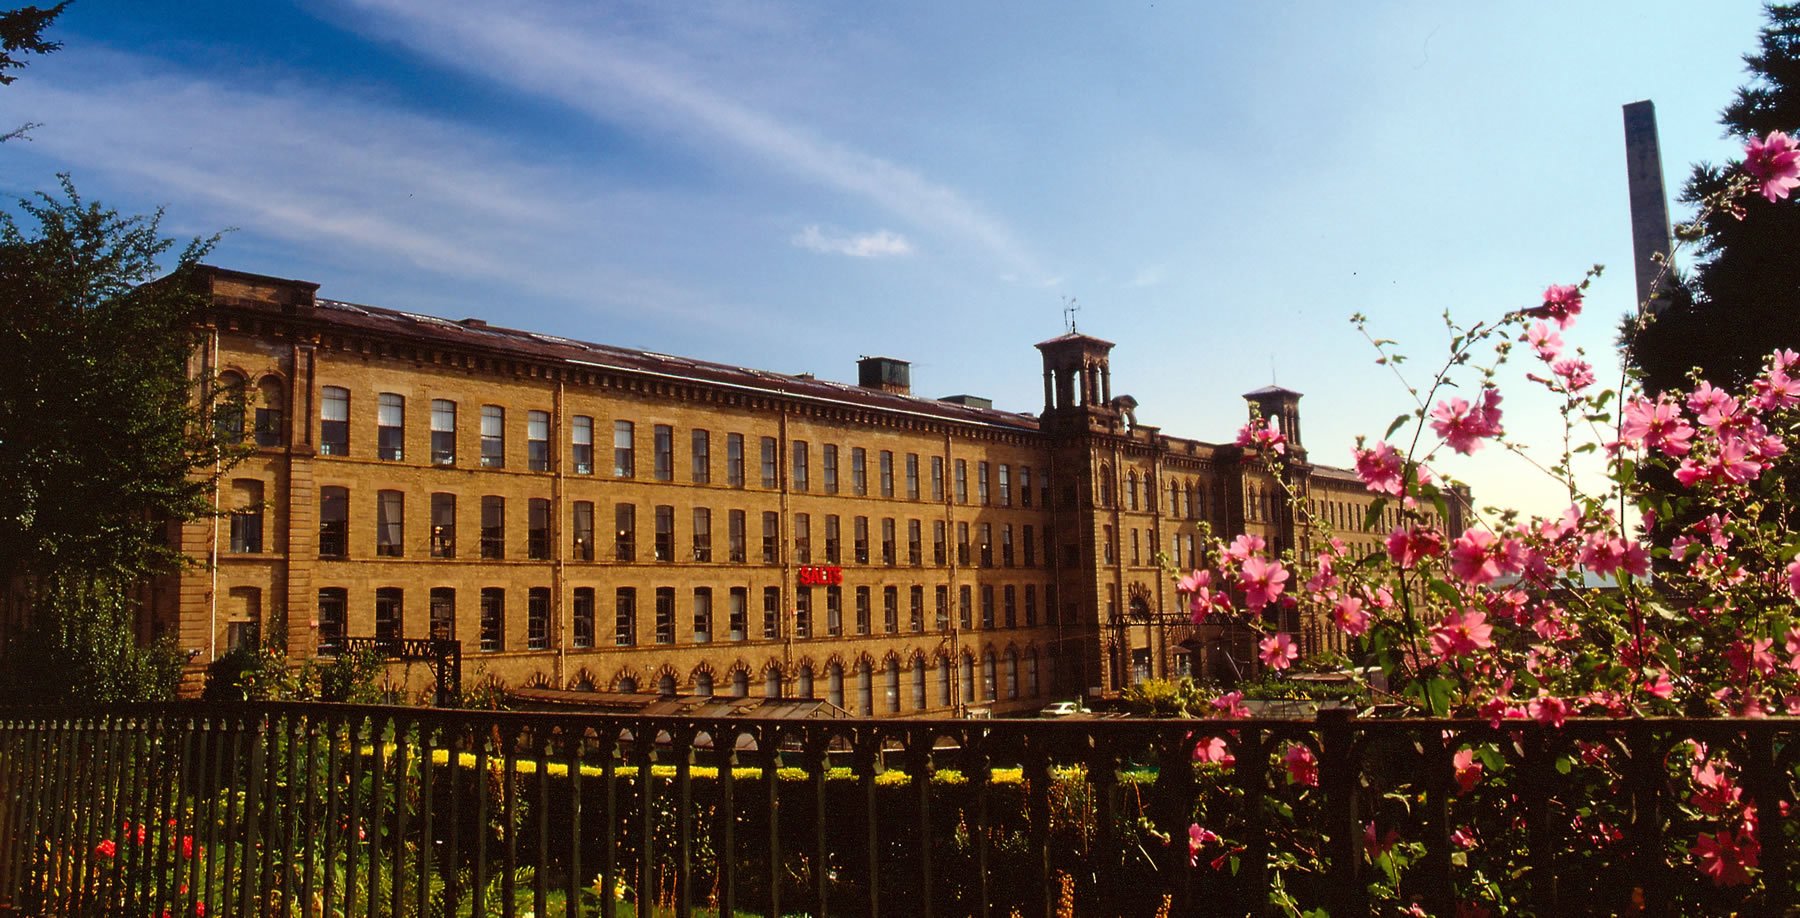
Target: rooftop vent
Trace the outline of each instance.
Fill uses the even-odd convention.
[[[465,318],[459,323],[467,327],[478,328],[484,328],[488,324],[485,320],[476,318]]]
[[[943,397],[940,401],[948,403],[962,405],[968,407],[984,409],[992,409],[993,403],[991,399],[972,395],[963,394]]]
[[[858,360],[859,386],[902,395],[910,395],[910,362],[887,357],[865,356]]]

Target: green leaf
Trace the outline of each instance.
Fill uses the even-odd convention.
[[[1391,438],[1393,434],[1408,423],[1412,416],[1409,414],[1403,414],[1396,417],[1390,424],[1383,436],[1383,441]]]

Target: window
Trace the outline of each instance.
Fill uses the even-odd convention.
[[[1008,649],[1005,665],[1005,677],[1007,697],[1009,700],[1018,698],[1019,681],[1018,676],[1018,662],[1017,651]]]
[[[663,587],[655,589],[655,644],[673,644],[675,637],[675,601],[673,588]]]
[[[986,523],[980,523],[978,531],[978,535],[980,555],[980,566],[985,568],[993,566],[993,551],[992,524]]]
[[[935,502],[941,502],[944,498],[944,459],[940,456],[932,456],[930,465],[931,499]]]
[[[868,564],[870,559],[868,521],[867,517],[858,516],[854,518],[853,539],[854,561],[859,564]]]
[[[956,502],[962,504],[968,504],[968,481],[966,460],[956,459],[954,467]]]
[[[886,666],[884,694],[886,710],[890,713],[897,713],[901,710],[900,693],[900,665],[898,660],[889,659]]]
[[[934,588],[934,605],[935,611],[934,626],[936,630],[942,631],[948,630],[950,625],[949,614],[949,590],[947,586],[939,585]]]
[[[543,411],[527,411],[527,468],[532,471],[549,471],[550,467],[550,415]]]
[[[712,640],[713,620],[713,596],[712,589],[708,587],[699,587],[694,590],[692,611],[693,627],[693,640],[697,643],[708,643]]]
[[[547,587],[532,587],[526,594],[526,650],[548,650],[551,645],[551,590]]]
[[[256,444],[261,447],[276,447],[285,443],[285,432],[283,424],[285,400],[279,379],[271,376],[263,379],[258,387],[258,403],[254,413],[254,436]]]
[[[335,486],[328,486],[320,488],[320,513],[319,556],[329,558],[341,558],[347,556],[347,543],[349,501],[347,488]]]
[[[747,530],[746,512],[742,510],[729,510],[728,515],[728,561],[735,563],[743,563],[747,561]]]
[[[947,527],[944,520],[933,520],[933,564],[939,566],[946,564],[947,560],[947,540],[946,533]]]
[[[1026,567],[1035,566],[1035,543],[1033,527],[1028,524],[1022,527],[1023,549],[1022,565]]]
[[[837,663],[831,663],[827,669],[827,701],[831,704],[840,708],[844,707],[843,684],[843,673],[841,665]]]
[[[710,508],[693,508],[692,513],[692,559],[697,562],[708,562],[712,561],[711,517]]]
[[[948,659],[940,656],[936,660],[936,665],[938,680],[938,705],[947,708],[951,703],[951,665]]]
[[[970,528],[968,522],[957,522],[958,539],[957,552],[957,566],[967,567],[971,561],[971,547]]]
[[[1131,538],[1131,551],[1130,556],[1132,566],[1141,566],[1140,537],[1139,530],[1132,529],[1130,534]],[[1171,559],[1177,563],[1179,563],[1179,559]]]
[[[1024,588],[1024,604],[1025,626],[1034,628],[1038,623],[1037,589],[1035,584],[1027,584]]]
[[[883,590],[884,632],[890,634],[899,632],[898,589],[894,586],[885,586]]]
[[[320,654],[335,654],[341,648],[346,630],[347,606],[347,591],[342,588],[323,588],[318,591],[318,646]]]
[[[812,560],[810,540],[810,516],[806,513],[796,513],[793,517],[793,530],[794,562],[798,564],[810,564]]]
[[[615,505],[615,561],[630,562],[635,560],[635,504],[619,503]]]
[[[915,633],[924,632],[924,587],[915,585],[910,588],[909,595],[909,629]]]
[[[590,648],[594,646],[595,616],[595,593],[592,587],[579,587],[574,589],[571,620],[573,633],[572,638],[573,646],[577,648]]]
[[[979,503],[984,506],[990,505],[990,464],[984,460],[977,464],[977,494]]]
[[[483,559],[504,559],[505,529],[504,497],[496,496],[483,496],[482,501],[482,521],[480,553]]]
[[[1010,465],[1002,463],[998,467],[998,480],[999,502],[1001,507],[1012,507],[1012,491]]]
[[[766,640],[775,640],[779,635],[780,601],[780,587],[765,587],[763,593],[764,598],[763,607],[762,637]]]
[[[742,587],[732,587],[728,594],[728,618],[729,640],[734,641],[742,641],[746,639],[747,627],[747,589]]]
[[[792,490],[803,493],[809,491],[809,447],[806,441],[794,440],[791,445],[792,455],[790,474]]]
[[[801,639],[809,639],[812,635],[812,587],[798,587],[795,600],[794,637]]]
[[[540,498],[533,498],[528,501],[528,558],[534,560],[549,560],[551,540],[550,535],[550,500]]]
[[[824,491],[828,494],[838,494],[838,446],[828,444],[823,447],[823,461]]]
[[[435,640],[453,640],[455,636],[455,589],[446,587],[440,587],[429,590],[429,621],[430,637]]]
[[[483,405],[481,411],[480,446],[481,454],[480,463],[483,468],[505,468],[505,411],[502,407],[491,405]]]
[[[377,499],[377,555],[397,558],[403,555],[404,535],[404,511],[403,492],[390,490],[378,491]]]
[[[631,421],[617,420],[614,426],[614,477],[627,478],[635,477],[634,428]]]
[[[1017,628],[1017,591],[1015,585],[1006,585],[1003,589],[1003,620],[1006,628]]]
[[[1105,508],[1111,508],[1113,504],[1113,490],[1112,471],[1109,466],[1101,465],[1099,471],[1099,506]]]
[[[960,673],[961,697],[965,705],[975,701],[974,674],[973,657],[966,653],[961,657]]]
[[[1111,525],[1103,526],[1102,545],[1103,550],[1102,559],[1105,564],[1112,564],[1114,560],[1114,531]],[[1178,559],[1179,553],[1178,544],[1175,553]]]
[[[434,558],[454,558],[456,541],[456,494],[439,492],[431,495],[431,505],[430,555]]]
[[[1021,466],[1018,473],[1019,482],[1019,494],[1021,507],[1032,507],[1031,481],[1031,470],[1029,466]]]
[[[913,566],[923,566],[922,522],[916,519],[908,520],[908,563]]]
[[[896,524],[893,518],[884,518],[881,522],[882,549],[882,564],[893,567],[897,561],[896,536]]]
[[[778,446],[776,439],[772,437],[764,437],[760,438],[761,479],[762,487],[771,489],[779,487]]]
[[[827,631],[830,636],[841,636],[843,632],[842,613],[842,587],[831,586],[826,588],[826,607]]]
[[[841,555],[840,546],[840,518],[836,515],[826,515],[825,520],[825,559],[828,564],[839,564]]]
[[[263,549],[263,527],[264,517],[263,482],[252,479],[238,479],[231,484],[233,507],[230,518],[230,551],[237,553],[260,553]]]
[[[914,677],[913,682],[913,702],[915,709],[923,710],[928,706],[927,693],[927,668],[925,660],[921,657],[915,656],[912,665]]]
[[[852,468],[852,492],[858,496],[864,496],[867,492],[866,450],[858,447],[851,450]]]
[[[710,435],[708,430],[695,429],[691,435],[691,478],[693,483],[702,484],[710,483],[711,478],[710,465]]]
[[[983,698],[987,701],[995,701],[997,697],[996,659],[990,650],[983,657]]]
[[[573,466],[576,474],[591,475],[594,470],[593,418],[586,416],[574,416],[571,420],[571,438]]]
[[[744,440],[741,434],[732,433],[727,435],[727,482],[729,486],[736,488],[744,488],[745,480],[744,457]]]
[[[594,560],[594,503],[586,501],[577,501],[572,504],[572,523],[571,527],[573,535],[572,556],[574,560],[589,561]]]
[[[255,587],[233,587],[228,592],[227,627],[226,645],[229,649],[246,651],[256,649],[260,643],[261,591]]]
[[[480,590],[480,640],[479,647],[482,652],[497,652],[504,650],[505,612],[505,589],[490,587]]]
[[[1036,650],[1029,653],[1026,659],[1027,667],[1027,690],[1030,696],[1037,697],[1040,693],[1039,662]]]
[[[392,393],[379,393],[378,401],[377,455],[380,460],[398,461],[403,458],[404,430],[404,396]]]
[[[871,594],[869,586],[856,587],[855,598],[855,618],[856,635],[867,635],[872,633],[872,619]]]
[[[779,546],[779,516],[777,512],[770,511],[762,513],[762,560],[764,564],[778,564]]]
[[[376,639],[397,640],[403,636],[403,590],[399,588],[387,587],[376,589],[374,624]]]
[[[217,385],[218,393],[213,409],[214,427],[219,438],[230,443],[239,443],[243,438],[245,429],[246,391],[246,381],[241,375],[228,371],[220,374]]]
[[[659,505],[654,508],[654,541],[653,546],[654,560],[661,562],[674,562],[674,507],[666,505]]]
[[[1003,524],[1001,530],[1001,561],[1003,567],[1013,567],[1015,558],[1014,553],[1013,528],[1012,524]]]
[[[632,646],[636,644],[636,611],[635,588],[621,587],[616,590],[615,613],[615,645],[620,646]]]
[[[905,465],[906,487],[906,497],[910,500],[918,500],[920,496],[919,463],[919,458],[917,454],[909,453],[906,457]]]
[[[967,631],[973,627],[973,595],[971,586],[961,586],[959,593],[959,628]]]
[[[888,450],[882,450],[879,454],[878,463],[879,473],[880,495],[885,498],[892,498],[894,494],[894,457],[892,452]]]
[[[456,442],[456,403],[450,400],[434,399],[431,403],[431,462],[436,465],[451,465],[455,464]]]
[[[321,391],[321,420],[320,451],[321,455],[348,455],[349,433],[349,411],[350,395],[348,389],[332,386],[324,386]]]
[[[994,628],[996,623],[994,587],[990,585],[982,585],[980,589],[981,603],[981,627],[985,630],[990,630]]]

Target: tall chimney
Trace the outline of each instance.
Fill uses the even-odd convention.
[[[1655,114],[1653,102],[1645,100],[1623,105],[1630,211],[1638,302],[1654,314],[1667,305],[1667,298],[1658,296],[1658,276],[1663,278],[1663,288],[1668,282],[1666,262],[1672,250],[1672,237],[1666,199]]]

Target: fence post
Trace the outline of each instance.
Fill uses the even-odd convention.
[[[1359,766],[1355,752],[1355,733],[1351,721],[1354,711],[1344,708],[1319,711],[1317,719],[1321,748],[1320,765],[1329,878],[1333,901],[1343,903],[1345,914],[1366,914],[1368,910],[1360,875],[1360,860],[1357,841],[1361,833],[1357,802]]]

